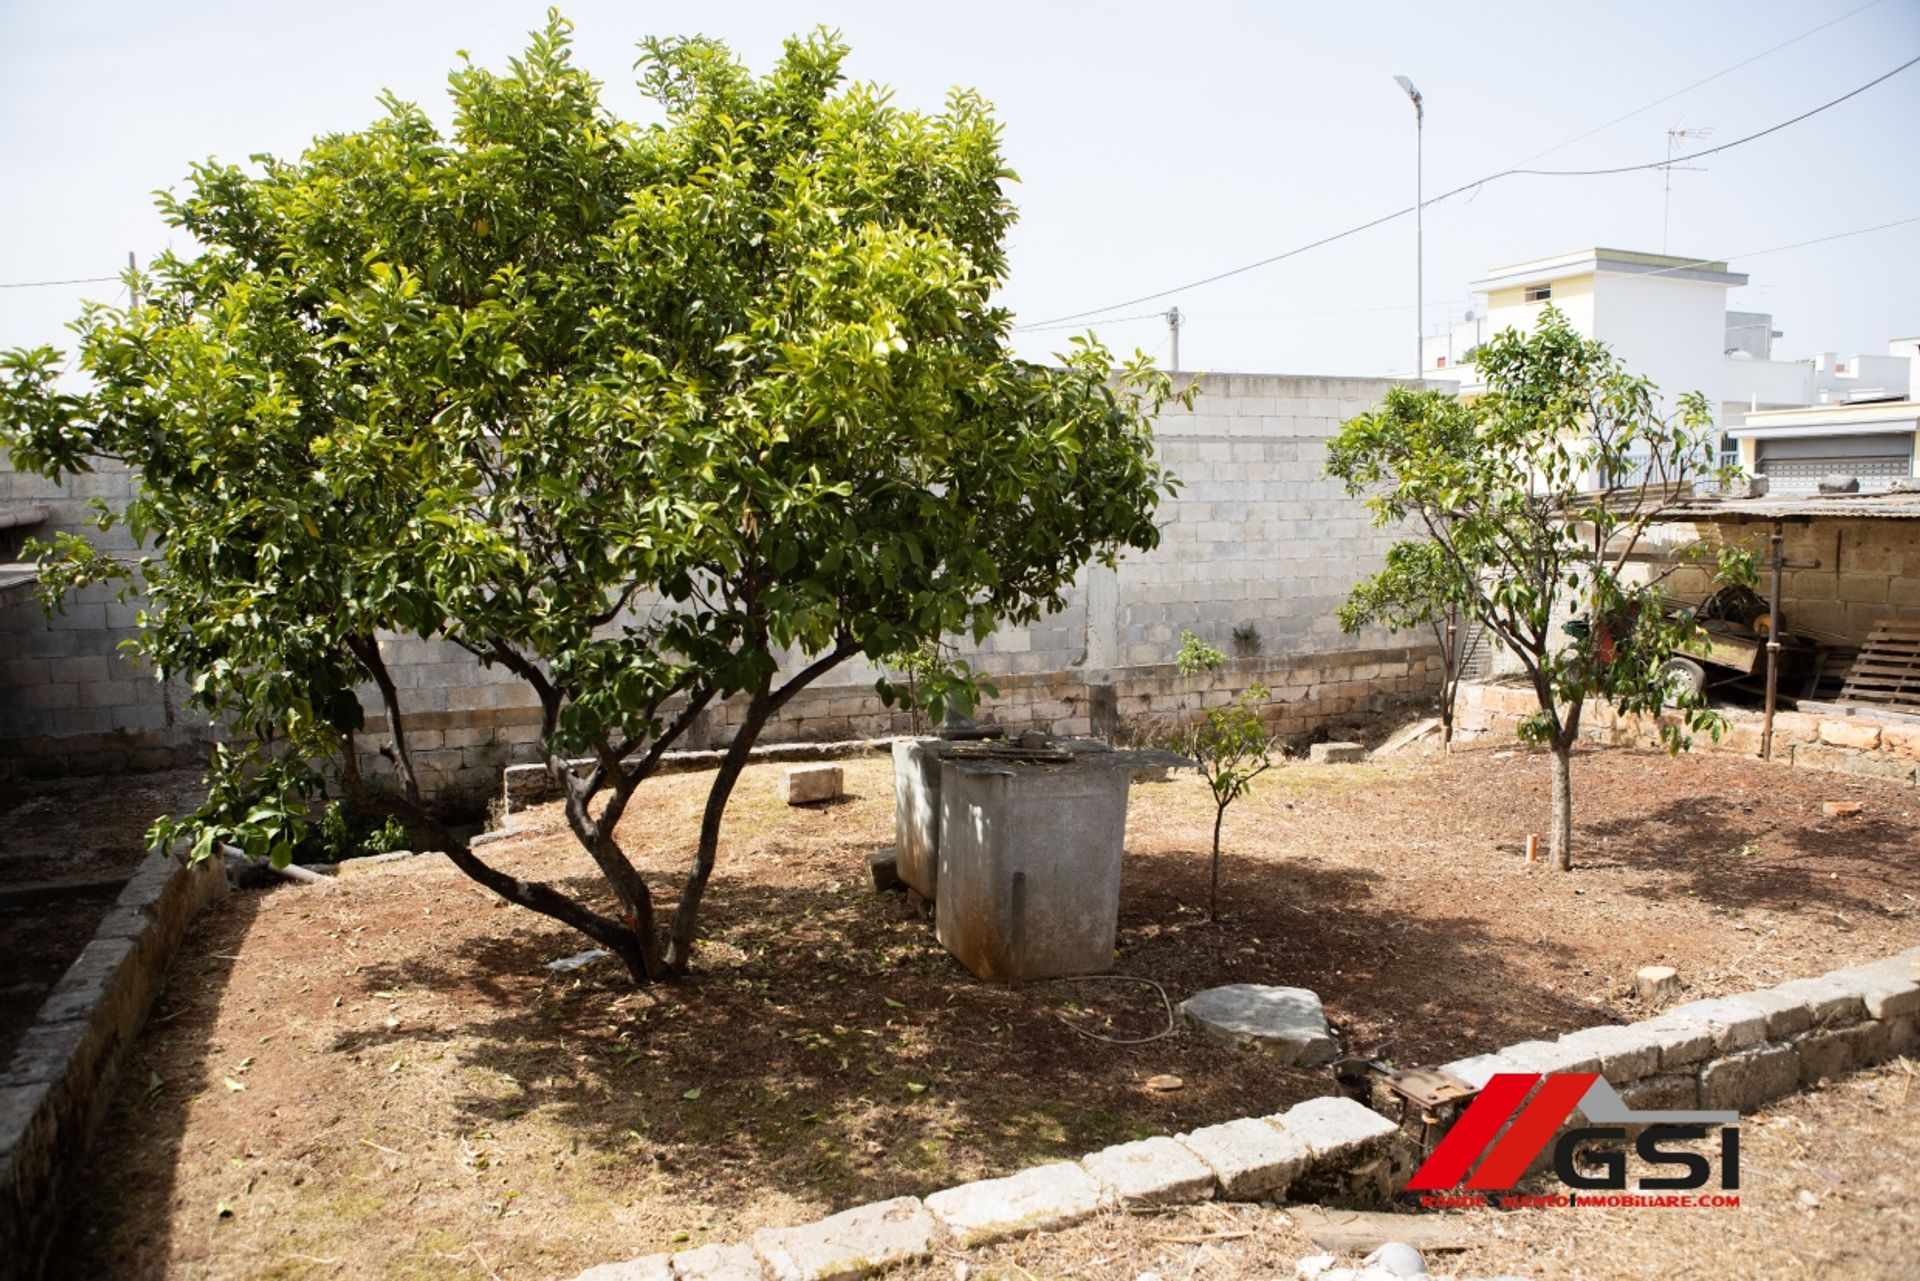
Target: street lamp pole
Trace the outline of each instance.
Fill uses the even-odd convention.
[[[1424,376],[1424,282],[1423,259],[1423,193],[1422,168],[1424,107],[1422,95],[1406,75],[1397,75],[1393,78],[1411,100],[1416,112],[1416,359],[1413,375],[1417,378]]]

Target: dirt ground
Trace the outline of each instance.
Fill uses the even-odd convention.
[[[73,1277],[563,1277],[594,1263],[747,1234],[885,1196],[922,1192],[1124,1140],[1279,1108],[1331,1089],[1331,1080],[1178,1032],[1132,1047],[1087,1037],[1148,1037],[1167,1026],[1159,995],[1141,983],[1056,981],[1013,992],[970,980],[900,897],[870,891],[864,856],[892,839],[890,766],[876,759],[848,763],[848,800],[800,810],[779,803],[777,768],[750,769],[731,809],[694,978],[678,987],[636,991],[609,965],[555,976],[544,965],[587,945],[553,922],[500,904],[436,858],[398,863],[336,884],[237,894],[208,913],[189,940],[120,1090],[55,1274]],[[1655,961],[1678,966],[1690,997],[1748,988],[1894,952],[1920,939],[1920,795],[1893,784],[1729,760],[1593,751],[1576,760],[1577,871],[1527,869],[1519,850],[1545,823],[1548,774],[1542,757],[1476,750],[1441,759],[1277,770],[1228,815],[1220,924],[1204,921],[1210,798],[1193,778],[1133,790],[1116,973],[1157,980],[1173,1000],[1224,981],[1290,983],[1318,990],[1348,1046],[1416,1065],[1646,1013],[1629,994],[1632,970]],[[650,782],[621,835],[658,884],[685,865],[708,777],[695,773]],[[590,869],[551,808],[532,812],[528,834],[485,849],[499,865],[597,895]],[[1823,819],[1828,799],[1862,801],[1858,818]],[[1147,1089],[1156,1074],[1180,1076],[1180,1090]],[[1850,1221],[1857,1207],[1840,1197],[1825,1214]]]
[[[83,778],[9,784],[0,788],[0,976],[0,1064],[4,1064],[45,997],[88,941],[146,851],[144,834],[155,818],[187,809],[203,795],[197,770],[109,778]]]
[[[1740,1205],[1736,1208],[1660,1209],[1564,1208],[1447,1212],[1407,1217],[1423,1226],[1442,1225],[1459,1248],[1425,1251],[1425,1264],[1434,1275],[1548,1277],[1571,1281],[1760,1281],[1800,1276],[1868,1281],[1908,1281],[1920,1267],[1920,1212],[1914,1208],[1915,1171],[1920,1169],[1920,1068],[1899,1059],[1821,1089],[1791,1097],[1742,1119]],[[1131,1281],[1149,1271],[1166,1280],[1293,1277],[1298,1259],[1323,1252],[1287,1208],[1239,1204],[1205,1204],[1157,1214],[1107,1214],[1071,1229],[968,1252],[956,1251],[891,1275],[895,1281],[955,1281],[963,1267],[971,1281]],[[1560,1190],[1544,1177],[1522,1183],[1521,1192],[1546,1193]],[[1361,1257],[1351,1251],[1339,1256],[1346,1265]]]

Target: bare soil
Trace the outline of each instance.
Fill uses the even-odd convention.
[[[157,817],[191,808],[203,793],[196,772],[175,771],[146,775],[25,782],[0,786],[0,1065],[5,1063],[44,999],[88,941],[146,852],[145,831]]]
[[[1129,1139],[1275,1109],[1333,1088],[1326,1072],[1291,1070],[1180,1031],[1134,1047],[1089,1038],[1150,1036],[1167,1026],[1159,995],[1142,983],[1054,982],[1012,991],[975,982],[945,954],[904,899],[868,888],[864,856],[892,840],[889,763],[847,762],[849,799],[795,810],[778,801],[778,768],[750,769],[731,808],[694,977],[678,986],[635,991],[611,964],[555,976],[544,964],[588,945],[553,922],[503,905],[433,856],[386,866],[333,885],[240,893],[208,913],[187,943],[118,1095],[55,1274],[74,1277],[564,1277],[589,1264],[745,1235],[881,1197],[920,1192]],[[1526,867],[1523,837],[1546,827],[1548,775],[1544,758],[1486,750],[1364,766],[1283,768],[1228,814],[1221,922],[1204,920],[1211,799],[1194,778],[1134,788],[1115,973],[1156,980],[1174,1001],[1219,982],[1298,984],[1319,991],[1347,1045],[1415,1065],[1647,1013],[1630,996],[1633,969],[1656,961],[1678,967],[1691,997],[1753,987],[1899,951],[1920,937],[1920,798],[1910,787],[1731,760],[1598,751],[1576,759],[1577,871]],[[659,886],[686,866],[708,775],[650,781],[621,835]],[[551,808],[532,812],[529,833],[484,850],[499,865],[601,897],[591,866]],[[1862,801],[1859,817],[1824,819],[1828,799]],[[1179,1075],[1183,1089],[1149,1090],[1156,1074]]]
[[[1915,1170],[1920,1168],[1920,1090],[1915,1063],[1902,1059],[1782,1101],[1743,1119],[1739,1207],[1685,1208],[1548,1208],[1407,1215],[1409,1222],[1443,1223],[1462,1249],[1425,1251],[1425,1264],[1433,1275],[1549,1277],[1570,1281],[1761,1281],[1797,1276],[1847,1278],[1851,1281],[1910,1281],[1920,1258],[1920,1215],[1914,1208]],[[1299,1258],[1328,1252],[1314,1242],[1287,1208],[1246,1204],[1204,1204],[1156,1214],[1109,1213],[1073,1228],[967,1252],[951,1251],[922,1265],[891,1274],[895,1281],[955,1281],[963,1269],[971,1281],[1131,1281],[1149,1271],[1165,1279],[1292,1278]],[[1546,1194],[1563,1190],[1544,1177],[1523,1182],[1518,1191]],[[1349,1266],[1362,1256],[1351,1252],[1337,1256]]]

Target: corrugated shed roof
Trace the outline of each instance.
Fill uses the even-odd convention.
[[[1721,498],[1703,493],[1677,502],[1667,510],[1674,519],[1737,522],[1829,518],[1852,519],[1920,519],[1920,492],[1879,492],[1829,495],[1811,494],[1776,495],[1754,498]]]

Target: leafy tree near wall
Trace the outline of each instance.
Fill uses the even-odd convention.
[[[1443,744],[1450,745],[1453,734],[1457,693],[1471,634],[1473,585],[1462,576],[1442,546],[1433,541],[1403,540],[1389,547],[1382,570],[1357,584],[1337,612],[1342,629],[1352,634],[1369,625],[1383,625],[1391,631],[1426,628],[1433,636],[1442,661],[1441,715]]]
[[[1690,616],[1666,612],[1658,574],[1645,581],[1626,571],[1647,530],[1690,483],[1714,474],[1715,430],[1711,410],[1699,392],[1686,394],[1670,417],[1658,413],[1649,381],[1628,372],[1603,344],[1575,333],[1556,309],[1547,308],[1531,336],[1510,329],[1485,343],[1477,358],[1487,391],[1474,401],[1396,386],[1378,409],[1348,421],[1330,447],[1327,471],[1366,499],[1381,527],[1411,522],[1427,535],[1469,610],[1518,660],[1537,697],[1538,710],[1522,727],[1523,738],[1546,745],[1552,758],[1551,859],[1562,870],[1572,867],[1571,755],[1586,698],[1601,698],[1622,712],[1655,716],[1669,750],[1683,750],[1693,732],[1719,733],[1723,723],[1698,694],[1676,694],[1663,672],[1666,661],[1697,632]],[[1556,604],[1575,610],[1572,621],[1555,627]]]
[[[598,84],[569,63],[568,26],[556,15],[504,74],[465,65],[451,75],[451,131],[397,99],[368,129],[318,138],[299,159],[202,165],[162,210],[202,251],[158,258],[129,308],[89,307],[75,325],[90,390],[65,390],[52,349],[9,352],[0,371],[0,423],[16,463],[61,478],[108,457],[136,466],[140,488],[123,519],[157,553],[128,571],[72,539],[44,552],[50,591],[127,572],[147,596],[138,645],[160,670],[189,678],[197,705],[240,731],[212,762],[209,803],[187,825],[200,857],[226,844],[284,861],[330,781],[388,803],[430,833],[462,871],[508,900],[566,923],[618,955],[639,982],[686,971],[727,801],[759,732],[801,689],[857,654],[884,661],[946,634],[985,635],[1003,618],[1028,623],[1058,604],[1081,564],[1156,544],[1155,504],[1171,483],[1152,458],[1148,419],[1172,389],[1144,358],[1118,368],[1098,344],[1078,341],[1056,369],[1018,361],[1006,346],[1010,317],[994,304],[1012,215],[998,128],[978,96],[957,90],[937,116],[901,110],[879,88],[841,83],[846,47],[825,34],[794,40],[763,79],[705,38],[644,42],[640,81],[665,123],[637,128],[603,109]],[[381,636],[438,637],[523,680],[540,706],[542,748],[574,833],[605,879],[591,901],[493,867],[437,819],[405,731],[413,694],[387,665]],[[715,774],[691,859],[670,909],[622,851],[616,830],[637,789],[703,711],[730,696],[740,703],[738,730]],[[392,773],[358,777],[352,742],[378,729]],[[969,674],[930,676],[942,696],[964,695]],[[383,723],[369,718],[356,691],[372,688]]]
[[[1206,708],[1198,721],[1185,728],[1178,737],[1177,748],[1193,760],[1212,794],[1216,809],[1213,825],[1209,884],[1208,921],[1217,921],[1222,829],[1226,809],[1250,790],[1255,779],[1274,765],[1275,742],[1258,715],[1257,708],[1270,694],[1264,686],[1254,683],[1228,704]],[[1182,677],[1219,670],[1226,656],[1190,631],[1183,632],[1176,663]]]

